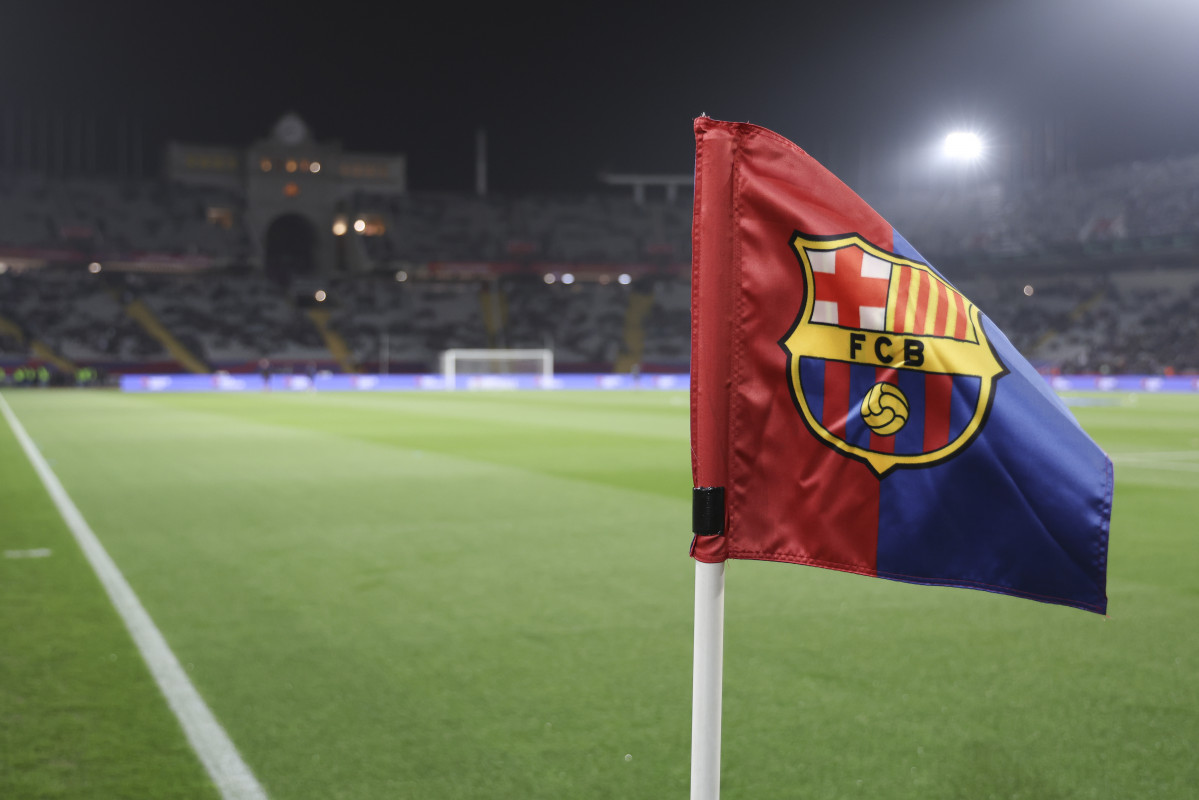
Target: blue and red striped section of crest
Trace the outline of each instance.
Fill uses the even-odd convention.
[[[875,452],[902,455],[919,455],[936,451],[958,438],[971,421],[978,402],[982,382],[977,376],[930,373],[915,370],[889,368],[802,356],[799,366],[801,389],[814,419],[832,435],[853,446]],[[902,428],[893,435],[881,436],[872,432],[860,414],[860,405],[870,388],[881,381],[897,386],[908,403],[908,419]]]

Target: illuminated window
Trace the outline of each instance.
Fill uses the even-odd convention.
[[[385,178],[389,175],[386,165],[377,165],[365,163],[342,162],[339,166],[339,172],[343,177],[372,179],[377,178]]]
[[[297,197],[300,193],[300,188],[295,182],[288,182],[283,188],[283,194],[287,197]]]
[[[288,159],[285,164],[285,169],[288,173],[292,173],[296,172],[297,168],[297,162],[293,159]]]
[[[209,224],[223,229],[228,230],[232,228],[234,222],[232,209],[225,207],[214,207],[207,207],[206,214],[206,219]]]
[[[259,164],[261,171],[265,173],[271,171],[273,166],[271,160],[267,158],[261,159]]]

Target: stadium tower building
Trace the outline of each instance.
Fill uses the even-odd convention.
[[[274,276],[301,276],[360,271],[369,267],[358,237],[345,235],[352,230],[370,236],[383,233],[382,219],[347,216],[351,196],[361,191],[377,195],[401,195],[407,192],[406,157],[402,154],[374,154],[346,152],[339,141],[317,142],[307,124],[295,113],[287,113],[276,123],[270,136],[244,149],[177,143],[168,144],[166,167],[168,179],[186,185],[222,187],[244,196],[244,222],[251,239],[251,263]]]

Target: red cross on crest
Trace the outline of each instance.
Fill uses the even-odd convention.
[[[853,245],[839,249],[814,252],[812,260],[812,269],[815,282],[815,304],[812,322],[861,329],[884,330],[886,307],[892,264]]]

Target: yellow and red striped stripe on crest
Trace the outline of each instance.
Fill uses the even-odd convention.
[[[887,301],[886,328],[890,332],[943,337],[966,341],[978,341],[968,311],[970,304],[967,299],[931,272],[894,263]]]

